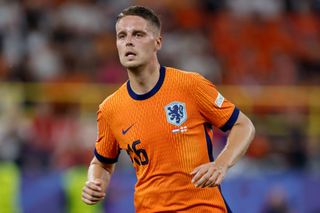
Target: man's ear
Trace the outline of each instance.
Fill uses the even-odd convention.
[[[160,50],[162,46],[162,36],[158,36],[158,37],[155,42],[156,42],[156,50]]]

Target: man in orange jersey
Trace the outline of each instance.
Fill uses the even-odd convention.
[[[213,84],[197,73],[183,71],[173,68],[161,66],[158,61],[157,52],[161,47],[162,43],[160,21],[153,11],[144,7],[132,6],[122,11],[117,18],[116,27],[116,43],[121,64],[127,69],[129,80],[114,93],[104,100],[98,111],[98,137],[95,147],[95,155],[88,169],[88,180],[83,188],[82,199],[86,204],[94,204],[101,200],[105,197],[105,191],[108,184],[121,150],[126,150],[136,171],[137,179],[134,202],[136,211],[144,213],[153,212],[231,212],[222,195],[219,186],[227,171],[246,151],[254,136],[254,126],[248,118],[218,92]],[[226,131],[230,130],[226,146],[214,161],[212,154],[212,126]]]

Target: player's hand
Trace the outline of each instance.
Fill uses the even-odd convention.
[[[195,168],[190,174],[193,175],[192,182],[195,186],[200,188],[209,187],[213,187],[219,185],[225,177],[228,167],[226,166],[219,165],[214,162],[210,162],[210,163],[203,164]]]
[[[105,195],[105,192],[103,186],[103,181],[99,179],[97,179],[93,181],[87,181],[85,185],[82,190],[82,198],[83,202],[89,205],[91,205],[95,204],[101,200],[104,199]]]

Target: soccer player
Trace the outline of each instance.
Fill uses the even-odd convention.
[[[94,151],[95,155],[88,169],[88,179],[82,191],[82,200],[87,204],[94,204],[103,199],[121,149],[126,150],[136,171],[137,180],[134,201],[136,212],[146,213],[151,212],[231,212],[221,193],[219,186],[225,176],[228,169],[237,162],[247,149],[254,136],[254,127],[250,120],[236,107],[219,93],[213,84],[198,74],[160,65],[157,56],[157,51],[161,48],[162,42],[160,21],[156,14],[150,9],[139,6],[133,6],[124,10],[118,15],[116,25],[116,43],[121,64],[127,69],[129,80],[116,91],[102,102],[97,113],[98,135]],[[226,146],[215,160],[212,155],[212,127],[219,128],[224,131],[230,130]]]

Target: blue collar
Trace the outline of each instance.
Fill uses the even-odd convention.
[[[151,97],[159,91],[164,81],[166,68],[164,66],[160,66],[160,75],[159,79],[154,87],[148,92],[144,94],[136,94],[132,89],[130,85],[130,80],[127,81],[127,89],[130,96],[132,98],[136,100],[143,100],[147,99]]]

